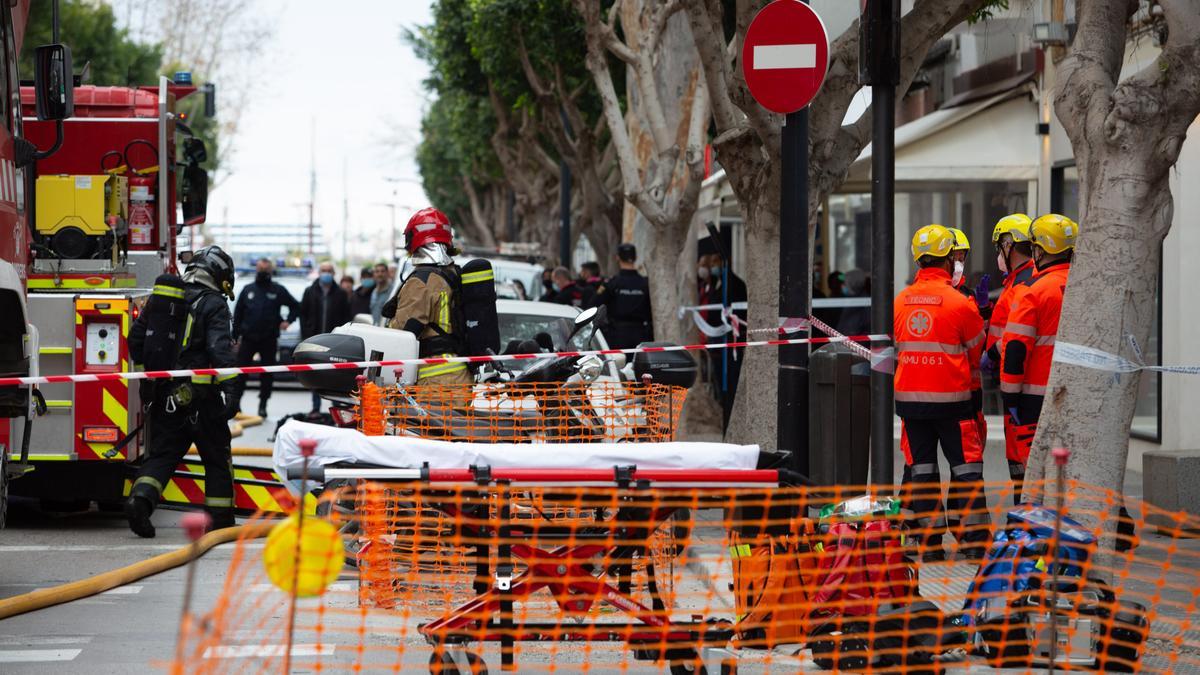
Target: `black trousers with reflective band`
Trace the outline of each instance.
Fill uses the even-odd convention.
[[[215,516],[233,511],[233,480],[231,462],[231,436],[220,399],[214,395],[198,401],[188,408],[168,413],[157,404],[150,412],[148,427],[148,457],[139,469],[130,495],[145,498],[155,505],[179,464],[191,446],[195,443],[205,469],[205,508]]]
[[[939,544],[947,527],[960,543],[985,543],[990,540],[990,520],[983,483],[983,445],[977,420],[973,416],[968,418],[916,419],[902,419],[901,447],[906,459],[902,495],[906,507],[914,512],[916,530],[915,534],[928,544]],[[944,509],[937,451],[939,444],[951,470],[951,484]]]

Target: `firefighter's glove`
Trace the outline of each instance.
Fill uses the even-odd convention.
[[[990,274],[984,274],[974,291],[974,296],[978,307],[982,309],[990,306],[991,302],[989,294],[990,288]]]

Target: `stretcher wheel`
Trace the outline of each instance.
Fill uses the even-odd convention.
[[[435,651],[430,655],[429,666],[431,675],[487,675],[487,668],[485,663],[479,655],[473,652],[462,650],[458,652],[465,656],[468,666],[467,670],[463,670],[459,662],[455,659],[454,652],[450,649],[443,648]]]
[[[342,536],[345,548],[345,564],[353,569],[357,567],[359,551],[362,545],[359,535],[360,529],[355,509],[356,503],[356,484],[353,480],[337,479],[328,482],[324,491],[336,496],[332,499],[320,500],[316,508],[316,515],[329,519],[335,525]]]

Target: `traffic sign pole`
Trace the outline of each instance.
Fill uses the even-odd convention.
[[[806,317],[810,316],[811,280],[808,238],[808,135],[808,112],[807,108],[787,114],[781,137],[781,195],[780,204],[779,313],[781,317]],[[783,346],[779,351],[777,425],[778,448],[792,451],[794,469],[806,475],[810,473],[809,424],[809,345]],[[807,326],[798,337],[807,338],[809,330]]]
[[[860,81],[872,86],[873,128],[872,147],[872,256],[871,329],[874,334],[890,334],[893,320],[895,234],[894,230],[895,166],[894,156],[895,94],[899,81],[899,0],[867,0],[861,20]],[[895,482],[894,466],[893,379],[891,374],[873,370],[871,374],[871,441],[870,472],[871,482],[876,485],[889,485]],[[877,342],[874,347],[881,349],[888,345]]]

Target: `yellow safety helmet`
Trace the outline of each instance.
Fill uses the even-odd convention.
[[[992,243],[998,243],[1001,235],[1008,234],[1014,242],[1021,242],[1030,241],[1030,227],[1033,221],[1029,216],[1023,213],[1014,213],[1002,218],[996,223],[992,235]]]
[[[938,224],[932,224],[920,228],[913,236],[911,248],[914,262],[926,255],[937,257],[946,257],[952,250],[956,242],[954,234],[947,228]]]
[[[961,229],[957,228],[949,227],[948,230],[953,234],[955,242],[952,248],[953,251],[957,251],[961,250],[966,251],[970,251],[970,244],[967,235]]]
[[[1074,248],[1079,232],[1079,225],[1069,218],[1059,214],[1046,214],[1034,220],[1030,227],[1031,240],[1033,244],[1052,254],[1057,254]]]

